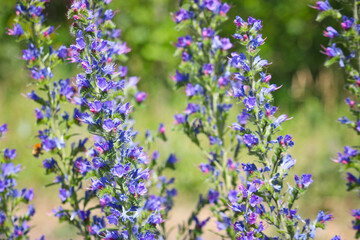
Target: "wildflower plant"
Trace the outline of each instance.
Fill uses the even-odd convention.
[[[290,169],[295,165],[295,161],[286,151],[295,145],[291,135],[279,135],[280,125],[289,119],[287,115],[276,116],[277,107],[270,105],[273,100],[272,92],[280,88],[270,83],[271,75],[267,73],[267,67],[270,63],[259,56],[260,46],[266,42],[261,33],[262,22],[250,16],[247,22],[237,16],[234,22],[237,28],[234,38],[244,49],[244,53],[233,52],[226,62],[227,51],[233,46],[229,39],[218,37],[220,23],[226,20],[229,5],[218,1],[183,1],[182,8],[173,16],[178,28],[188,27],[190,34],[179,38],[176,44],[177,55],[181,55],[182,61],[179,69],[173,77],[177,87],[184,87],[189,100],[185,112],[175,115],[175,123],[202,151],[208,162],[200,164],[200,170],[209,176],[209,188],[207,198],[200,198],[197,208],[192,214],[187,223],[181,226],[179,238],[186,239],[198,239],[203,233],[203,228],[210,218],[199,220],[198,215],[202,207],[209,206],[217,223],[218,235],[224,238],[237,239],[306,239],[315,238],[315,228],[324,228],[326,222],[333,216],[320,211],[316,220],[312,222],[308,219],[303,220],[299,215],[295,203],[307,189],[313,181],[310,174],[295,175],[295,185],[287,179]],[[236,122],[230,125],[230,109],[234,108],[232,98],[240,105],[241,110]],[[255,159],[253,162],[246,162],[238,155],[243,148],[247,149],[247,153]],[[263,232],[268,226],[277,233],[273,236],[268,236]]]
[[[98,229],[97,234],[102,237],[114,239],[162,239],[166,234],[164,219],[172,206],[172,199],[176,194],[176,190],[167,190],[166,186],[174,182],[160,177],[150,181],[150,175],[156,170],[159,176],[165,166],[157,168],[158,152],[153,154],[151,163],[146,151],[134,140],[138,132],[133,129],[134,122],[130,114],[133,110],[133,104],[138,104],[144,101],[147,93],[137,91],[138,77],[128,76],[126,66],[118,65],[126,58],[126,54],[130,51],[125,42],[119,41],[120,31],[116,27],[112,20],[116,12],[108,8],[109,1],[82,1],[78,0],[73,2],[68,12],[68,16],[73,22],[71,31],[75,37],[75,43],[70,46],[70,59],[82,67],[83,71],[76,76],[76,86],[81,97],[80,108],[77,112],[77,119],[88,126],[88,130],[94,137],[94,146],[90,149],[92,161],[91,189],[96,192],[110,227]],[[156,185],[156,180],[160,180],[160,190],[157,196],[150,192],[150,187]],[[163,125],[159,131],[164,134]]]
[[[16,150],[7,148],[0,151],[1,154],[0,159],[0,239],[9,239],[13,240],[28,239],[28,234],[30,230],[29,222],[35,213],[34,205],[28,203],[33,200],[34,192],[32,188],[28,189],[24,188],[20,190],[16,188],[18,174],[21,170],[21,164],[15,165],[13,162],[16,156]],[[0,125],[0,139],[4,136],[7,131],[7,124]],[[18,213],[22,202],[27,205],[27,210],[22,214]]]
[[[341,11],[333,8],[328,1],[318,1],[314,7],[319,11],[316,21],[323,21],[326,17],[330,17],[335,20],[335,26],[327,26],[324,32],[324,36],[328,38],[329,42],[327,47],[323,47],[324,51],[328,58],[324,65],[328,67],[335,64],[340,66],[345,73],[346,79],[345,87],[350,95],[345,101],[349,108],[349,115],[341,117],[338,121],[342,124],[354,130],[357,135],[360,136],[360,46],[359,0],[352,1],[349,5],[353,15],[349,17],[342,12],[349,9],[346,8]],[[347,174],[347,187],[348,191],[360,191],[360,152],[358,142],[352,146],[345,146],[343,152],[339,152],[335,161],[341,165],[341,170]],[[355,209],[351,211],[354,218],[353,222],[353,228],[356,232],[356,238],[360,238],[360,209]]]
[[[23,51],[23,57],[36,89],[25,96],[38,104],[35,112],[39,142],[34,146],[33,156],[43,158],[44,173],[54,175],[55,181],[46,186],[58,185],[62,205],[53,211],[55,216],[76,228],[83,239],[135,239],[148,240],[169,238],[165,222],[173,205],[177,191],[172,186],[174,179],[165,177],[165,170],[174,168],[179,159],[172,153],[166,160],[162,160],[158,151],[153,151],[153,142],[158,138],[166,141],[165,125],[161,123],[155,133],[146,130],[144,144],[139,144],[131,112],[147,98],[147,93],[138,90],[139,77],[129,76],[127,67],[122,65],[130,51],[127,43],[120,40],[121,30],[117,28],[113,20],[117,12],[108,7],[112,0],[73,0],[67,15],[71,23],[71,33],[74,38],[73,44],[67,47],[56,42],[55,27],[45,25],[45,8],[49,0],[17,0],[15,21],[7,33],[28,46]],[[177,88],[184,88],[188,98],[186,109],[174,117],[176,128],[182,131],[201,150],[206,162],[200,163],[199,168],[207,177],[208,188],[204,196],[200,195],[196,208],[185,223],[179,227],[178,239],[201,239],[206,225],[210,220],[216,220],[217,230],[212,232],[224,239],[313,239],[317,228],[325,228],[325,223],[333,218],[321,210],[314,221],[303,219],[299,214],[295,203],[306,191],[313,181],[311,174],[295,175],[293,180],[289,180],[290,171],[294,166],[296,161],[287,151],[295,145],[291,136],[280,132],[283,123],[291,119],[285,114],[277,114],[278,107],[272,105],[273,99],[272,93],[280,88],[270,82],[271,76],[267,70],[270,63],[258,55],[265,40],[261,33],[263,21],[250,17],[246,21],[238,16],[234,21],[236,28],[233,44],[230,39],[220,36],[221,24],[227,21],[230,5],[219,0],[184,0],[173,18],[179,30],[188,30],[188,35],[179,38],[175,44],[177,56],[181,56],[181,64],[172,77]],[[320,11],[318,21],[330,15],[338,20],[343,30],[341,34],[331,26],[327,28],[324,35],[330,38],[330,46],[324,49],[329,58],[327,65],[338,63],[348,75],[349,83],[345,86],[358,100],[347,99],[353,119],[344,117],[339,120],[360,133],[359,107],[359,50],[358,1],[354,3],[354,18],[348,18],[332,8],[328,1],[318,1],[315,7]],[[4,149],[1,161],[0,184],[0,236],[12,239],[26,239],[29,229],[27,222],[35,212],[31,204],[24,216],[13,215],[16,206],[22,201],[28,203],[33,197],[33,190],[14,190],[16,174],[21,170],[10,161],[15,157],[15,150]],[[343,163],[344,169],[359,172],[358,162],[359,156],[358,146],[347,146],[344,153],[340,153],[338,161]],[[66,64],[66,60],[77,65],[79,72],[72,79],[54,80],[53,70],[58,65]],[[358,189],[360,180],[348,172],[349,190]],[[77,126],[86,125],[90,138],[73,139],[81,132]],[[360,210],[354,210],[354,227],[358,232],[360,228]],[[212,212],[210,216],[200,219],[199,214],[206,207]],[[0,127],[0,137],[6,132],[6,124]],[[242,52],[229,53],[236,45]],[[86,147],[86,142],[91,142],[91,147]],[[70,115],[65,109],[72,109]]]
[[[8,33],[14,36],[20,42],[25,44],[29,47],[23,50],[22,58],[27,62],[26,66],[33,80],[32,84],[36,86],[36,91],[29,92],[26,97],[37,103],[39,107],[35,108],[36,124],[41,127],[37,136],[40,141],[34,145],[33,154],[37,159],[44,154],[46,157],[42,162],[46,174],[55,175],[54,181],[46,186],[56,185],[59,189],[59,195],[62,205],[52,212],[62,222],[66,222],[75,227],[84,239],[90,239],[93,234],[96,238],[96,230],[99,224],[104,224],[104,219],[95,215],[91,216],[91,210],[100,208],[99,204],[93,204],[91,200],[95,197],[94,191],[86,188],[85,179],[90,170],[90,163],[83,154],[86,150],[85,145],[88,139],[84,138],[70,144],[70,140],[78,133],[72,130],[79,123],[75,111],[73,116],[63,109],[67,102],[76,102],[80,99],[76,95],[76,89],[68,79],[53,80],[54,76],[53,69],[60,64],[64,64],[68,56],[68,48],[64,45],[54,49],[54,45],[58,45],[54,40],[55,27],[45,25],[45,6],[48,0],[18,0],[16,6],[16,16],[14,20],[13,29],[9,29]]]

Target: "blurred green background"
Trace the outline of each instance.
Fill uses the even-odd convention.
[[[276,84],[284,86],[275,94],[275,104],[280,105],[280,112],[287,113],[295,118],[286,123],[283,132],[292,134],[296,144],[292,152],[298,163],[291,174],[312,173],[315,181],[299,204],[301,215],[314,218],[320,208],[334,213],[335,218],[327,230],[319,233],[319,239],[328,239],[335,234],[341,234],[346,239],[353,239],[350,221],[350,209],[357,207],[358,199],[355,193],[346,193],[345,182],[338,169],[338,165],[331,160],[343,146],[357,141],[352,131],[341,126],[335,120],[347,112],[343,99],[347,96],[343,86],[343,75],[338,68],[326,69],[322,66],[325,58],[320,52],[320,44],[327,45],[326,40],[322,35],[322,29],[328,25],[314,22],[316,11],[307,5],[314,5],[316,1],[276,0],[229,0],[232,6],[227,23],[223,25],[222,36],[230,36],[234,30],[232,20],[234,16],[239,15],[246,19],[249,15],[264,20],[263,36],[267,36],[267,43],[263,48],[261,55],[273,63],[269,69]],[[173,43],[181,33],[176,31],[169,12],[176,12],[178,0],[113,0],[112,8],[119,10],[114,20],[122,30],[122,37],[132,49],[128,62],[130,73],[141,77],[140,88],[148,93],[146,105],[135,112],[136,126],[142,135],[146,128],[156,129],[160,121],[165,123],[169,141],[158,146],[163,157],[174,151],[180,159],[175,176],[179,194],[174,211],[168,225],[176,225],[180,219],[184,219],[194,206],[198,193],[203,193],[206,184],[197,167],[203,160],[196,148],[180,133],[171,131],[173,115],[184,109],[186,100],[182,91],[175,91],[169,77],[175,70],[179,60],[173,57],[174,50]],[[24,98],[21,94],[31,90],[30,80],[21,58],[21,46],[4,33],[11,24],[11,20],[14,16],[15,0],[0,0],[0,109],[0,123],[8,123],[9,131],[5,140],[0,142],[0,147],[17,148],[18,156],[16,161],[22,163],[24,170],[19,182],[21,186],[34,186],[36,192],[35,205],[37,209],[32,236],[38,237],[44,232],[48,239],[75,239],[73,231],[46,214],[59,204],[56,188],[43,189],[43,185],[53,180],[43,175],[40,159],[34,159],[31,154],[32,147],[36,141],[35,137],[36,129],[34,118],[34,103]],[[69,0],[52,0],[47,11],[48,23],[59,26],[57,38],[68,45],[73,41],[68,31],[68,23],[65,16]],[[57,71],[55,75],[64,78],[74,76],[74,68],[70,65]],[[204,239],[216,239],[211,234]]]

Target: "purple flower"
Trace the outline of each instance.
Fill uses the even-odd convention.
[[[325,212],[323,211],[319,211],[318,215],[317,216],[316,221],[322,223],[332,220],[333,218],[332,214],[325,214]]]
[[[272,124],[271,126],[275,128],[279,127],[281,123],[287,120],[288,120],[287,117],[287,115],[285,114],[280,115],[278,118],[275,119],[275,120]]]
[[[330,240],[341,240],[341,237],[337,235],[335,236]]]
[[[222,43],[221,47],[224,51],[228,50],[233,47],[233,46],[229,38],[222,38],[221,41],[221,45]]]
[[[249,148],[250,148],[258,144],[259,142],[258,137],[252,134],[245,134],[243,138],[243,141],[245,145]]]
[[[202,221],[198,221],[200,220],[194,215],[193,218],[195,221],[195,225],[197,229],[202,229],[210,219],[210,217],[209,217],[206,219]]]
[[[102,91],[107,91],[109,89],[110,85],[107,81],[106,78],[98,76],[96,79],[96,84],[98,88]]]
[[[54,168],[56,165],[56,161],[52,158],[48,159],[46,159],[43,161],[43,165],[46,170],[50,170]]]
[[[112,174],[116,177],[119,177],[120,178],[127,174],[130,170],[131,168],[131,164],[129,163],[125,165],[125,166],[121,164],[118,164],[116,165],[110,170]]]
[[[244,109],[242,113],[237,116],[237,120],[239,124],[243,125],[242,126],[246,125],[248,118],[249,120],[250,114]]]
[[[147,192],[148,191],[146,187],[144,182],[137,183],[136,181],[132,181],[132,182],[128,184],[128,189],[131,194],[136,195],[145,195]]]
[[[181,48],[179,47],[184,48],[190,46],[192,41],[192,37],[189,35],[188,35],[184,37],[179,37],[178,40],[177,44],[176,42],[176,47]]]
[[[340,163],[347,164],[352,161],[351,160],[351,159],[357,156],[359,152],[357,149],[352,149],[351,147],[347,146],[344,147],[344,152],[342,153],[338,153],[338,159],[336,161]]]
[[[154,151],[152,155],[152,159],[155,160],[157,160],[158,159],[160,155],[158,151]]]
[[[222,15],[226,15],[230,9],[230,6],[226,3],[225,3],[221,5],[219,11],[220,9],[220,14]]]
[[[104,14],[104,19],[107,20],[111,20],[113,18],[114,14],[113,10],[111,9],[107,9]]]
[[[295,181],[298,186],[302,189],[305,188],[305,189],[308,188],[313,181],[311,177],[313,176],[310,174],[303,174],[301,178],[301,181],[298,176],[299,175],[295,175]]]
[[[235,25],[239,27],[240,27],[245,24],[247,24],[240,16],[236,16],[235,20],[234,21]]]
[[[186,118],[187,118],[186,116],[185,118],[183,114],[178,114],[174,116],[175,120],[175,124],[183,124],[186,122]]]
[[[324,31],[324,36],[329,37],[331,39],[332,39],[338,36],[338,32],[332,27],[330,26],[326,28],[326,31]]]
[[[87,159],[83,159],[83,157],[79,157],[75,160],[74,165],[75,166],[77,171],[79,172],[84,176],[90,171],[92,170],[92,167],[90,163]]]
[[[348,18],[347,16],[343,16],[343,23],[342,21],[341,26],[345,31],[349,30],[355,21],[354,18],[350,17],[352,18]]]
[[[177,70],[176,69],[176,74],[173,76],[171,76],[172,80],[176,82],[177,83],[187,82],[189,79],[189,74],[182,74]]]
[[[33,204],[29,205],[28,208],[27,215],[30,216],[34,216],[35,212],[35,210]],[[0,221],[0,226],[1,224],[1,219]]]
[[[97,179],[91,179],[92,183],[92,185],[91,189],[94,191],[98,190],[99,189],[103,189],[105,185],[104,184],[101,180]]]
[[[338,121],[342,124],[350,124],[351,122],[347,117],[343,116],[343,117],[338,119]]]
[[[218,203],[217,202],[220,195],[218,191],[211,189],[210,188],[208,195],[208,199],[210,204]]]
[[[211,64],[204,64],[203,66],[203,70],[205,75],[210,75],[212,74],[214,70],[214,66]]]
[[[6,217],[6,216],[4,212],[2,211],[0,211],[0,225],[3,225],[4,221],[5,223]]]
[[[221,4],[219,0],[205,0],[204,4],[205,8],[206,8],[211,11],[215,12],[219,8]]]
[[[62,202],[65,202],[69,196],[69,192],[65,189],[64,188],[60,188],[59,191],[59,196]]]
[[[155,213],[153,212],[149,217],[148,222],[149,224],[156,225],[160,224],[161,223],[165,221],[162,218],[160,213],[158,212],[159,213]]]
[[[317,9],[322,12],[323,11],[325,11],[331,9],[331,7],[328,0],[324,1],[317,1],[316,3],[316,7],[313,8]]]
[[[247,109],[249,111],[253,110],[256,105],[256,97],[248,96],[244,98],[243,102]]]
[[[294,166],[296,161],[292,158],[290,154],[286,155],[281,161],[281,166],[280,164],[281,168],[282,168],[287,170],[293,167]]]
[[[15,175],[16,174],[21,170],[21,165],[19,164],[15,166],[12,162],[8,163],[5,163],[1,165],[1,168],[2,174],[4,177],[9,176],[13,174]]]
[[[233,226],[235,231],[239,232],[243,232],[245,230],[245,226],[242,221],[237,221],[239,222],[235,222]]]
[[[168,164],[166,165],[172,166],[178,162],[178,160],[175,154],[170,154],[168,158],[166,163]]]
[[[4,124],[0,126],[0,137],[2,137],[7,131],[7,124]]]
[[[184,9],[180,9],[180,10],[176,12],[175,17],[175,22],[178,23],[179,23],[186,20],[190,18],[190,16],[189,12]]]
[[[230,190],[228,196],[229,201],[232,203],[237,201],[238,199],[237,194],[238,196],[238,191],[236,190]]]
[[[252,207],[256,207],[255,206],[262,203],[263,199],[260,197],[256,195],[251,195],[249,202],[249,203]]]
[[[15,24],[13,24],[13,28],[12,29],[8,29],[8,33],[7,34],[9,35],[20,36],[24,34],[24,30],[23,29],[19,23]]]
[[[110,118],[106,119],[105,118],[103,125],[103,129],[107,132],[113,131],[111,130],[114,128],[114,124],[112,119]]]
[[[4,156],[6,159],[10,159],[13,160],[16,156],[16,150],[14,149],[11,150],[7,148],[4,150]]]
[[[325,50],[326,51],[322,53],[326,54],[329,58],[338,57],[340,57],[340,59],[339,63],[340,67],[344,67],[343,54],[342,50],[341,49],[336,47],[336,43],[333,43],[331,46],[331,47],[324,48]]]
[[[209,28],[203,28],[202,31],[202,37],[206,38],[210,38],[214,36],[213,35],[215,34],[215,31],[213,29]]]
[[[76,83],[79,88],[88,88],[90,86],[90,82],[87,80],[83,74],[78,74],[76,78]]]
[[[243,170],[248,173],[254,173],[252,172],[257,171],[257,168],[255,164],[253,163],[248,163],[246,164],[242,163]]]
[[[24,192],[23,197],[26,201],[32,201],[34,196],[34,192],[32,188],[28,189],[30,190]]]
[[[83,123],[88,124],[93,124],[95,123],[91,115],[86,112],[82,113],[84,114],[81,114],[81,116],[79,116],[79,121],[80,119]]]
[[[92,103],[88,103],[89,109],[91,112],[96,113],[100,112],[102,108],[102,104],[101,101],[97,100],[96,100]]]

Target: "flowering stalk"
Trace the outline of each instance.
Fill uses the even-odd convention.
[[[177,49],[176,54],[181,56],[182,61],[180,67],[172,78],[175,82],[177,88],[184,87],[189,100],[185,112],[175,115],[175,123],[189,138],[193,142],[199,147],[209,162],[200,165],[201,172],[209,173],[209,182],[213,182],[208,194],[216,196],[221,189],[226,192],[233,186],[235,174],[231,174],[232,168],[230,157],[238,158],[237,153],[233,156],[228,155],[230,146],[236,146],[238,142],[234,136],[227,139],[227,134],[230,130],[227,126],[228,113],[231,107],[230,98],[227,94],[230,84],[230,74],[226,68],[226,61],[227,51],[233,46],[228,38],[221,38],[218,34],[221,23],[227,19],[226,15],[230,8],[229,4],[218,1],[189,1],[183,1],[180,10],[175,13],[173,17],[178,29],[188,28],[190,34],[179,38],[175,45]],[[197,209],[191,215],[186,224],[182,226],[179,237],[187,233],[192,240],[202,234],[202,229],[209,220],[200,221],[197,216],[203,207],[211,203],[217,202],[217,198],[211,199],[204,199],[200,196]],[[200,140],[202,134],[210,141],[210,146]],[[195,223],[194,229],[190,231],[189,226]],[[229,146],[224,145],[226,141],[230,141]]]
[[[304,174],[300,177],[295,175],[295,186],[289,183],[287,177],[290,170],[295,164],[295,160],[287,152],[288,148],[294,147],[294,143],[290,135],[278,135],[281,124],[289,119],[287,115],[283,114],[277,117],[274,115],[279,108],[271,105],[273,99],[272,92],[280,88],[270,83],[271,75],[267,73],[266,68],[270,63],[259,56],[259,47],[266,42],[261,33],[262,21],[249,17],[247,22],[237,16],[234,22],[237,27],[237,31],[234,36],[246,50],[242,53],[233,52],[229,61],[233,69],[233,81],[231,94],[234,98],[239,99],[244,108],[242,112],[238,117],[238,121],[232,125],[232,129],[237,133],[242,143],[247,147],[249,155],[255,156],[258,167],[253,163],[242,164],[242,168],[246,174],[246,181],[240,185],[239,190],[230,191],[228,199],[231,201],[232,211],[243,220],[235,222],[234,226],[237,236],[241,236],[240,240],[251,235],[260,238],[265,238],[263,221],[276,229],[279,235],[273,239],[306,239],[315,238],[315,228],[325,228],[325,222],[331,220],[332,216],[320,211],[314,223],[308,219],[304,220],[298,215],[298,211],[295,207],[295,203],[306,190],[313,181],[310,174]]]
[[[34,146],[33,155],[37,158],[46,152],[48,156],[43,162],[43,166],[46,170],[46,174],[53,174],[56,176],[54,182],[46,186],[59,185],[59,197],[63,205],[58,208],[53,210],[54,215],[61,221],[65,221],[77,228],[78,234],[86,239],[90,239],[90,235],[94,234],[92,227],[99,222],[103,223],[104,220],[94,215],[92,220],[90,217],[90,211],[99,207],[91,203],[91,199],[95,197],[93,190],[85,190],[83,187],[85,177],[89,170],[90,162],[80,154],[86,151],[85,145],[87,139],[79,140],[78,144],[72,143],[70,149],[66,147],[67,143],[76,133],[71,131],[71,127],[79,122],[74,118],[71,118],[67,112],[60,109],[68,102],[77,101],[75,88],[71,84],[69,79],[56,81],[53,80],[53,70],[56,65],[63,63],[68,55],[67,48],[63,45],[56,50],[52,47],[55,28],[44,24],[44,12],[46,0],[18,0],[16,7],[16,17],[14,20],[13,29],[9,29],[9,34],[15,36],[18,41],[28,44],[28,49],[23,50],[23,54],[22,58],[27,62],[27,67],[32,77],[37,88],[37,92],[33,91],[27,94],[28,98],[36,102],[40,107],[35,109],[36,123],[44,128],[38,132],[39,143]]]
[[[179,27],[188,26],[193,34],[179,38],[177,44],[178,52],[182,54],[182,62],[179,69],[173,77],[177,86],[185,86],[185,91],[188,97],[188,105],[184,114],[175,115],[175,122],[184,132],[203,152],[209,163],[200,164],[201,172],[210,173],[210,189],[206,200],[201,197],[197,209],[192,215],[187,224],[180,229],[184,239],[196,239],[202,235],[204,226],[210,218],[200,221],[196,216],[201,208],[208,205],[217,221],[218,235],[232,239],[268,239],[264,232],[266,224],[275,229],[278,235],[271,239],[304,239],[315,238],[315,228],[324,228],[324,223],[332,218],[320,210],[316,220],[312,222],[300,218],[295,207],[295,202],[306,190],[312,182],[310,173],[295,177],[296,186],[291,186],[286,179],[289,171],[295,164],[295,160],[285,152],[295,144],[290,135],[277,136],[281,123],[289,119],[285,114],[275,117],[276,107],[270,105],[273,99],[271,93],[279,88],[274,84],[270,84],[271,75],[266,73],[265,68],[269,63],[258,56],[259,48],[265,41],[261,36],[262,22],[251,17],[246,22],[238,16],[234,21],[238,29],[234,36],[245,48],[245,53],[232,53],[227,65],[225,60],[226,52],[232,45],[228,39],[216,36],[218,24],[225,19],[224,16],[229,9],[228,5],[219,1],[187,1],[174,17]],[[240,101],[243,108],[236,121],[229,127],[228,117],[231,106],[231,97]],[[240,162],[239,151],[245,146],[248,150],[248,154],[255,157],[255,162]],[[204,135],[209,139],[210,147],[204,147],[199,135]],[[189,227],[195,221],[195,229]]]
[[[160,232],[156,227],[164,222],[163,217],[171,207],[168,202],[149,194],[150,178],[150,170],[155,169],[153,164],[150,169],[145,167],[149,164],[149,159],[143,148],[134,142],[137,132],[133,130],[133,121],[130,115],[133,102],[141,103],[146,97],[146,93],[138,92],[136,86],[139,79],[135,77],[127,77],[127,67],[115,65],[121,62],[130,50],[125,43],[117,40],[120,34],[112,20],[116,12],[106,7],[112,1],[82,1],[78,0],[73,2],[68,12],[68,17],[73,20],[72,31],[77,41],[71,47],[71,61],[78,63],[84,70],[76,76],[76,86],[82,98],[77,117],[80,121],[88,125],[88,131],[93,134],[95,143],[91,151],[93,174],[91,180],[91,189],[96,192],[111,228],[102,228],[98,230],[97,234],[102,237],[114,239],[164,239],[165,232]],[[161,187],[162,193],[167,192],[165,187]],[[163,181],[165,185],[170,184],[171,182]],[[156,153],[153,160],[157,159]],[[171,198],[174,194],[170,192]]]
[[[340,123],[347,126],[355,131],[358,136],[360,135],[360,34],[359,11],[359,1],[355,0],[351,5],[353,12],[353,16],[349,17],[337,10],[332,8],[328,0],[316,2],[315,8],[319,10],[317,21],[322,21],[325,17],[330,16],[337,21],[337,26],[328,26],[324,32],[324,36],[329,38],[329,43],[327,47],[324,47],[324,54],[328,55],[328,59],[325,63],[325,67],[338,63],[340,67],[344,70],[347,79],[345,87],[352,96],[344,100],[349,108],[350,116],[344,116],[338,119]],[[341,164],[341,170],[347,174],[347,181],[348,191],[360,191],[360,145],[344,146],[344,152],[338,153],[338,158],[334,161]],[[353,229],[356,230],[356,238],[360,238],[360,209],[351,210],[355,219],[353,221]]]
[[[21,191],[15,188],[17,185],[16,179],[18,174],[21,170],[21,164],[15,165],[12,161],[16,156],[16,150],[7,148],[0,151],[1,155],[0,162],[0,230],[0,239],[12,239],[16,240],[25,239],[29,239],[28,235],[30,228],[28,222],[35,213],[35,210],[32,204],[28,205],[28,209],[24,214],[19,215],[18,210],[20,203],[28,204],[34,198],[34,193],[32,188],[28,189],[24,188]],[[7,131],[7,124],[0,125],[0,138],[2,138]],[[42,236],[41,239],[45,239]]]

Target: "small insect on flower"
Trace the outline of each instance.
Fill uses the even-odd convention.
[[[33,148],[32,153],[34,157],[38,158],[41,153],[42,155],[42,144],[40,143],[36,143],[38,144],[35,144]]]

